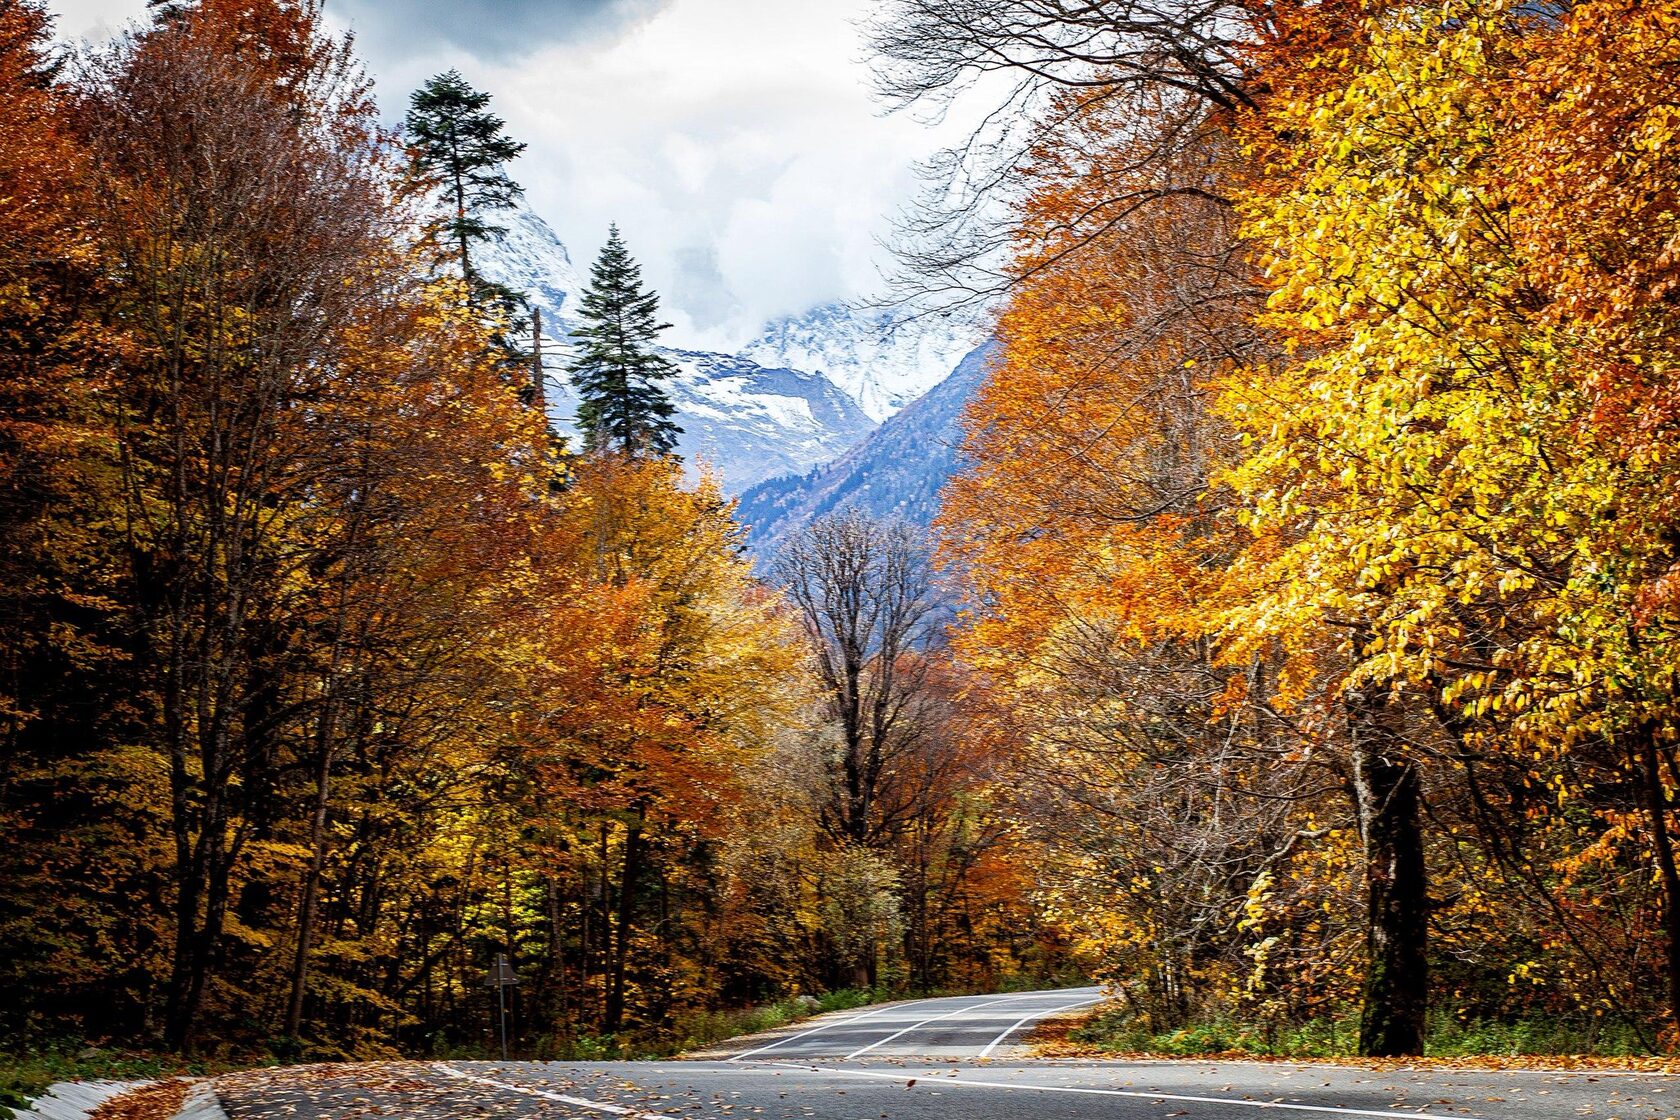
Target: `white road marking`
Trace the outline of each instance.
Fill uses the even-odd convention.
[[[1098,997],[1027,1015],[1018,1020],[987,1044],[975,1057],[985,1058],[1014,1032],[1036,1019],[1100,1002],[1103,997]]]
[[[1007,1089],[1026,1092],[1051,1092],[1122,1097],[1154,1100],[1331,1114],[1341,1116],[1396,1118],[1420,1118],[1424,1120],[1482,1120],[1467,1114],[1446,1114],[1399,1109],[1375,1110],[1319,1105],[1129,1090],[1070,1086],[1041,1085],[972,1079],[924,1073],[913,1079],[906,1078],[902,1074],[785,1063],[765,1063],[766,1067],[798,1068],[846,1077],[883,1080],[903,1083],[916,1079],[922,1086],[953,1085],[969,1087]]]
[[[870,1051],[930,1023],[952,1018],[981,1008],[1028,998],[1041,997],[1043,992],[1033,992],[979,1003],[969,1004],[949,1012],[921,1020],[870,1044],[845,1055],[840,1060],[850,1060]]]
[[[902,1004],[895,1003],[837,1021],[822,1024],[763,1046],[726,1059],[730,1062],[736,1062],[751,1056],[760,1054],[817,1033],[842,1026],[893,1010],[902,1009]]]
[[[605,1102],[570,1096],[534,1087],[505,1082],[464,1072],[441,1063],[436,1063],[434,1068],[451,1077],[487,1086],[534,1096],[582,1108],[640,1120],[670,1120],[669,1115],[636,1110]]]

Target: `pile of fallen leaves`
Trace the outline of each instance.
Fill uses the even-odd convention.
[[[1680,1056],[1508,1055],[1495,1054],[1445,1057],[1366,1058],[1354,1055],[1313,1057],[1256,1054],[1241,1050],[1210,1051],[1200,1054],[1169,1054],[1145,1051],[1122,1051],[1072,1039],[1072,1032],[1096,1016],[1087,1012],[1044,1021],[1025,1040],[1037,1058],[1200,1061],[1209,1060],[1347,1066],[1383,1072],[1411,1069],[1577,1071],[1615,1071],[1666,1074],[1680,1073]]]
[[[89,1120],[168,1120],[181,1110],[190,1082],[179,1077],[145,1085],[107,1100],[94,1111]]]

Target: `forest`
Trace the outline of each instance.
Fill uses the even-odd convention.
[[[496,1045],[496,961],[507,958],[510,1048],[529,1057],[639,1056],[716,1038],[744,1009],[1101,980],[1112,1000],[1085,1032],[1117,1049],[1438,1054],[1472,1036],[1544,1052],[1671,1053],[1680,1043],[1680,307],[1680,8],[1636,0],[1387,2],[885,0],[870,31],[882,97],[903,109],[1003,91],[981,134],[928,167],[931,200],[905,226],[905,285],[991,309],[997,350],[933,530],[841,510],[812,521],[755,571],[729,499],[676,458],[657,301],[616,228],[595,265],[564,371],[583,399],[576,442],[549,429],[540,323],[473,263],[520,189],[506,169],[522,149],[460,74],[434,77],[390,127],[353,52],[311,0],[167,0],[108,46],[64,52],[42,0],[0,1],[0,824],[0,1052],[96,1047],[253,1061],[485,1055]]]

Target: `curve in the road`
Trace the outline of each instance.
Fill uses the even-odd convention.
[[[1096,989],[1066,990],[908,1001],[817,1021],[793,1034],[752,1046],[732,1059],[631,1063],[551,1062],[452,1062],[305,1066],[225,1075],[212,1084],[233,1120],[363,1120],[371,1114],[421,1120],[561,1120],[593,1115],[603,1120],[671,1120],[675,1116],[777,1120],[1158,1120],[1164,1116],[1203,1120],[1430,1118],[1434,1120],[1568,1120],[1584,1116],[1629,1120],[1675,1116],[1680,1080],[1662,1075],[1456,1069],[1367,1070],[1354,1066],[1228,1061],[1082,1060],[1064,1061],[998,1060],[990,1057],[1035,1020],[1100,999]]]
[[[987,1057],[1033,1021],[1099,1002],[1102,996],[1096,987],[1037,991],[995,996],[950,997],[893,1004],[856,1015],[825,1022],[734,1056],[732,1062],[758,1058],[848,1061],[862,1057]],[[1042,1004],[1021,1015],[1019,1005],[1031,1002]],[[988,1014],[990,1009],[1007,1006],[1011,1009],[1003,1014]]]
[[[730,1061],[738,1061],[776,1049],[828,1030],[853,1023],[859,1020],[887,1013],[897,1009],[897,1005],[890,1005],[844,1019],[819,1025],[790,1036],[734,1056]]]

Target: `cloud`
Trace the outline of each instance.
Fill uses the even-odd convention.
[[[877,295],[891,215],[913,194],[912,164],[942,139],[907,117],[884,117],[869,95],[857,20],[868,13],[874,0],[675,0],[608,43],[560,44],[504,65],[462,68],[474,84],[490,92],[511,133],[531,146],[513,169],[534,208],[562,235],[581,264],[591,259],[610,221],[617,221],[676,326],[673,343],[729,349],[753,337],[768,319],[836,300]]]
[[[586,268],[615,220],[676,327],[667,337],[674,345],[731,350],[752,338],[766,321],[831,301],[877,295],[891,215],[913,195],[912,163],[951,139],[904,116],[885,117],[870,96],[858,21],[868,16],[877,0],[325,0],[332,25],[355,30],[358,53],[369,63],[386,121],[400,123],[413,88],[452,66],[493,97],[492,108],[528,150],[510,169],[532,207],[562,235],[579,266]],[[100,36],[145,13],[144,0],[51,0],[65,36]]]
[[[553,43],[601,42],[658,13],[670,0],[339,0],[331,6],[367,39],[378,41],[380,53],[429,52],[439,48],[455,48],[487,62],[523,58]]]

